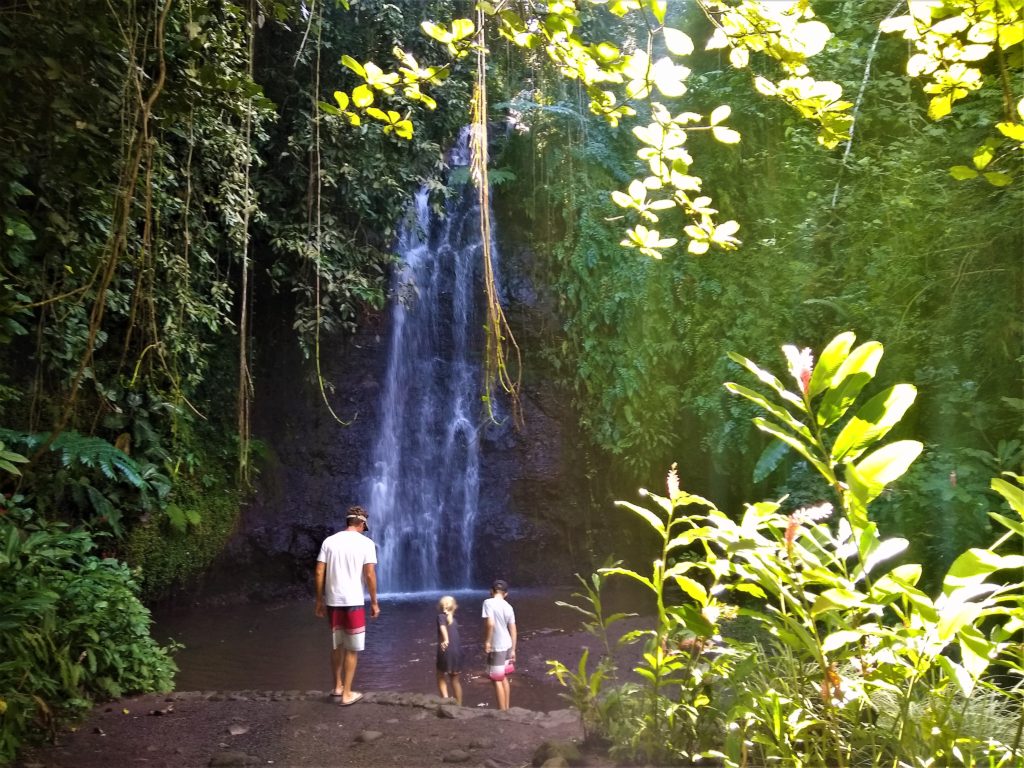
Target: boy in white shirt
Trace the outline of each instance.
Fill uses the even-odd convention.
[[[492,584],[491,597],[483,602],[482,613],[485,623],[484,651],[487,655],[488,673],[495,686],[498,710],[508,710],[510,705],[510,684],[507,676],[516,657],[517,634],[514,610],[506,600],[509,588],[506,581],[499,579]]]

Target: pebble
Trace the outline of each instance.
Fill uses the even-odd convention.
[[[444,763],[461,763],[466,762],[472,757],[469,753],[460,749],[455,749],[445,754],[442,759]]]
[[[363,730],[355,739],[355,741],[363,743],[370,743],[379,739],[384,735],[381,731]]]

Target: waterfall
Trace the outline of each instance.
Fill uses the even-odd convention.
[[[447,201],[443,218],[432,215],[426,189],[420,189],[396,243],[401,262],[393,274],[387,371],[380,402],[380,422],[366,493],[372,535],[378,545],[378,580],[380,591],[397,592],[468,587],[473,575],[473,545],[479,497],[480,469],[478,426],[483,413],[480,402],[482,373],[478,357],[482,323],[477,276],[483,252],[479,223],[479,205],[471,182],[460,193]],[[468,128],[449,157],[451,166],[468,165]]]

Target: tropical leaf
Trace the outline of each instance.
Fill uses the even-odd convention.
[[[902,418],[906,411],[914,402],[917,390],[911,384],[898,384],[874,396],[858,410],[856,414],[843,428],[837,437],[831,451],[831,457],[833,462],[855,461],[864,450],[884,437]]]

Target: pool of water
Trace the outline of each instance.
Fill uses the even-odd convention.
[[[207,690],[329,690],[332,686],[329,662],[330,637],[325,620],[314,617],[314,599],[219,607],[155,611],[154,635],[162,641],[174,640],[185,646],[174,656],[180,670],[175,680],[178,691]],[[437,693],[434,668],[436,648],[435,609],[441,592],[381,595],[381,616],[368,622],[365,650],[360,656],[355,683],[356,690]],[[511,679],[513,705],[543,711],[567,707],[556,682],[548,676],[544,656],[530,649],[530,637],[578,629],[580,614],[555,604],[555,600],[567,600],[572,589],[543,589],[511,591],[509,599],[516,611],[520,640],[516,672]],[[481,608],[486,591],[455,591],[464,657],[463,685],[465,706],[494,706],[493,686],[484,673]]]

